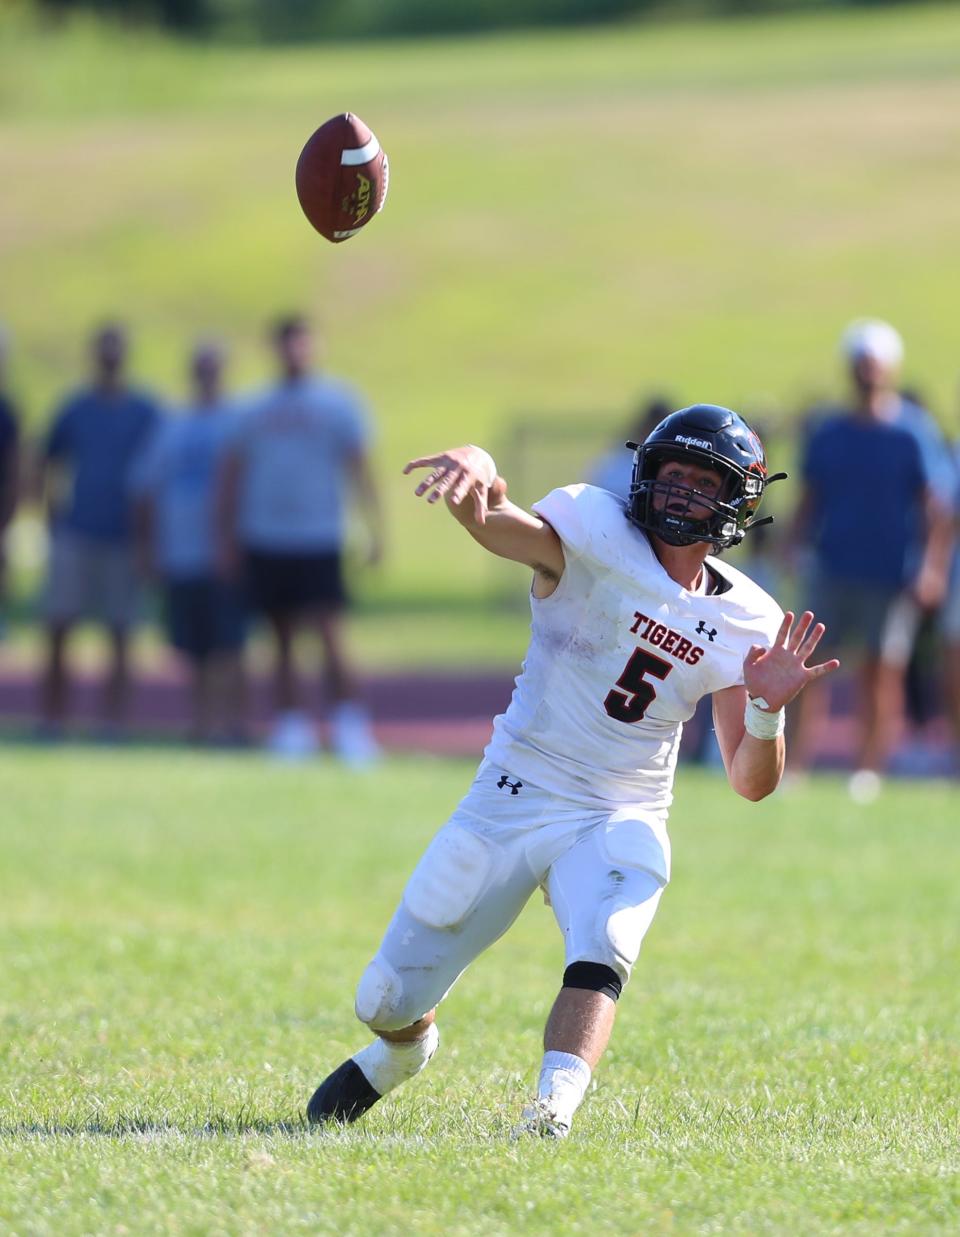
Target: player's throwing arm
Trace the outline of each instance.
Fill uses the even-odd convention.
[[[433,504],[444,498],[452,514],[483,547],[496,555],[531,566],[544,581],[552,581],[554,588],[562,576],[565,564],[561,541],[548,523],[508,501],[506,482],[498,475],[494,459],[482,448],[469,444],[412,460],[403,468],[406,475],[417,469],[429,470],[416,487],[415,494]]]

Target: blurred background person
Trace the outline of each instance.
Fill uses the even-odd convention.
[[[950,445],[957,483],[954,510],[954,540],[949,584],[941,615],[941,631],[944,647],[945,672],[944,677],[945,704],[952,731],[955,767],[960,773],[960,439]]]
[[[926,609],[922,613],[905,680],[905,714],[911,728],[912,742],[898,752],[897,765],[899,771],[918,775],[935,773],[944,767],[943,753],[936,741],[936,724],[943,706],[947,705],[949,674],[944,673],[948,620],[943,608],[948,604],[951,573],[948,568],[947,594],[941,606]],[[907,427],[913,430],[927,458],[935,492],[945,508],[955,515],[960,494],[960,482],[954,450],[930,404],[917,388],[900,387],[901,405]],[[954,532],[950,541],[956,545]]]
[[[365,519],[369,540],[368,562],[377,563],[382,555],[382,520],[380,503],[369,460],[370,421],[359,393],[339,380],[313,371],[311,332],[304,317],[290,316],[276,322],[271,336],[280,372],[277,383],[254,395],[244,408],[222,471],[218,507],[222,566],[227,575],[243,570],[252,606],[267,618],[275,641],[275,720],[268,744],[276,754],[289,757],[307,756],[316,746],[315,730],[297,682],[293,648],[298,634],[311,628],[319,634],[323,649],[333,751],[348,762],[363,763],[376,757],[377,748],[344,645],[343,618],[347,600],[343,577],[343,554],[347,501],[352,491]]]
[[[610,448],[588,467],[586,480],[590,484],[613,493],[626,500],[629,494],[635,453],[625,446],[628,441],[642,443],[653,429],[679,406],[663,395],[655,394],[640,405],[622,432],[618,433]]]
[[[68,682],[66,658],[68,638],[76,622],[87,618],[105,626],[110,639],[110,662],[103,695],[103,737],[116,737],[127,716],[129,697],[128,640],[138,614],[140,592],[134,559],[129,485],[132,465],[159,422],[159,406],[150,394],[128,387],[126,376],[128,345],[125,327],[115,322],[97,329],[91,341],[92,382],[68,397],[55,416],[40,459],[40,485],[47,504],[50,523],[48,578],[44,604],[48,641],[47,664],[43,680],[41,736],[57,737],[66,715]]]
[[[9,332],[0,323],[0,638],[5,633],[7,590],[7,534],[16,509],[19,491],[20,452],[19,447],[19,417],[13,400],[7,389],[7,364],[10,342]]]
[[[199,341],[189,359],[192,399],[181,415],[167,419],[155,432],[133,473],[138,560],[142,573],[162,585],[168,640],[189,664],[191,679],[191,713],[188,736],[191,741],[241,743],[246,740],[245,689],[242,656],[246,625],[245,607],[239,581],[218,576],[215,549],[215,491],[217,472],[237,418],[223,395],[224,348],[217,341]]]
[[[801,494],[791,533],[795,547],[810,547],[810,569],[801,600],[821,617],[827,628],[825,657],[843,649],[855,654],[861,679],[856,704],[858,732],[855,770],[850,781],[851,796],[864,802],[876,796],[892,745],[901,730],[904,708],[904,676],[922,611],[939,606],[944,598],[952,522],[946,497],[949,480],[937,463],[930,414],[903,400],[896,387],[904,351],[898,333],[886,323],[860,319],[847,329],[840,344],[852,387],[850,401],[810,419],[808,436],[802,447]],[[809,767],[813,741],[826,702],[822,691],[816,691],[795,710],[792,770]]]

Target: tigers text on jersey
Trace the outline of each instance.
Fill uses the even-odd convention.
[[[672,579],[660,564],[645,533],[627,521],[621,499],[587,484],[553,490],[533,509],[553,527],[563,544],[566,567],[556,591],[545,600],[530,596],[533,615],[531,641],[507,711],[495,719],[493,735],[484,755],[491,764],[552,792],[595,802],[634,803],[665,810],[670,804],[682,724],[692,716],[700,697],[743,682],[742,663],[752,644],[771,645],[784,615],[778,605],[744,574],[712,557],[706,562],[725,586],[709,595],[689,592]]]

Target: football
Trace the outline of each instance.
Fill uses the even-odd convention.
[[[388,186],[388,159],[377,138],[358,117],[345,112],[328,120],[313,133],[302,150],[296,167],[296,190],[304,214],[318,232],[333,243],[342,242],[360,231],[383,208]]]

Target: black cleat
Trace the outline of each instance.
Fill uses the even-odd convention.
[[[374,1089],[353,1059],[348,1059],[324,1080],[313,1095],[307,1107],[307,1119],[312,1124],[335,1122],[343,1124],[354,1122],[373,1106],[382,1096]]]

